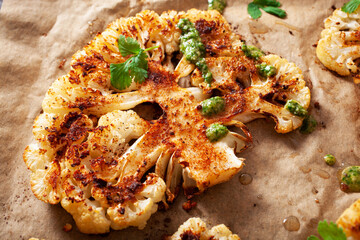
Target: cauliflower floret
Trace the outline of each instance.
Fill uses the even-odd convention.
[[[175,233],[168,239],[171,240],[192,239],[207,240],[241,240],[237,235],[232,233],[224,224],[217,225],[210,229],[211,230],[207,229],[206,223],[199,218],[190,218],[180,226],[176,233]]]
[[[67,147],[73,144],[81,143],[86,136],[86,132],[88,128],[92,128],[93,123],[86,115],[75,113],[71,113],[62,115],[43,113],[34,122],[33,133],[36,143],[28,145],[25,150],[23,157],[26,164],[32,172],[30,181],[32,191],[34,192],[35,196],[44,201],[53,204],[58,203],[61,199],[60,187],[61,183],[60,176],[64,153]]]
[[[141,229],[145,227],[146,222],[157,209],[157,202],[163,200],[166,187],[164,181],[155,174],[148,174],[146,182],[142,184],[139,180],[142,176],[138,176],[137,168],[133,168],[125,177],[126,164],[122,158],[127,155],[130,141],[143,135],[149,127],[148,123],[142,119],[133,111],[128,111],[115,111],[102,116],[98,121],[98,126],[90,132],[87,140],[80,144],[71,146],[65,155],[65,170],[63,170],[62,199],[61,204],[73,216],[80,231],[87,233],[103,233],[109,231],[110,227],[117,230],[132,226],[136,226]]]
[[[155,174],[149,174],[142,190],[134,195],[136,199],[134,202],[131,200],[121,203],[108,209],[107,213],[110,218],[112,222],[111,227],[116,230],[123,229],[130,226],[135,226],[142,230],[145,226],[147,221],[153,213],[157,212],[157,202],[159,202],[163,199],[166,188],[164,181]]]
[[[330,17],[325,20],[325,28],[321,34],[321,38],[318,43],[316,51],[317,56],[326,67],[344,76],[353,75],[354,83],[360,83],[358,64],[358,59],[360,56],[360,47],[359,43],[360,37],[359,33],[360,21],[360,7],[356,11],[350,14],[344,12],[337,8]]]
[[[62,198],[61,203],[62,207],[73,216],[77,226],[81,232],[90,234],[94,234],[105,233],[109,231],[111,222],[105,215],[106,212],[104,208],[96,205],[97,204],[87,199],[82,199],[77,196],[82,192],[78,192],[78,194],[71,194],[67,193],[67,196]]]
[[[196,144],[199,146],[196,152],[193,151],[191,147],[187,147],[183,152],[181,157],[179,157],[179,163],[184,167],[182,173],[184,181],[183,186],[185,190],[196,191],[202,192],[207,188],[220,183],[227,181],[242,169],[245,159],[240,158],[236,155],[248,147],[248,143],[252,141],[252,138],[244,124],[237,121],[231,121],[222,124],[228,127],[235,127],[241,131],[243,135],[233,131],[229,131],[229,133],[221,139],[214,143],[210,143],[212,147],[211,148],[207,146],[209,144],[206,138],[204,142],[200,141],[187,142],[190,144]],[[215,159],[211,162],[206,162],[206,159]],[[191,159],[196,159],[195,161]]]
[[[337,223],[338,226],[342,227],[347,237],[350,238],[356,239],[360,239],[360,199],[359,199],[353,203],[348,209],[346,209],[338,219],[336,223]]]
[[[80,231],[84,233],[95,234],[104,233],[109,231],[110,227],[116,230],[122,229],[131,226],[136,226],[140,229],[144,228],[148,219],[157,209],[157,203],[163,199],[165,191],[165,184],[163,180],[154,174],[149,174],[147,180],[143,184],[136,179],[132,178],[119,184],[110,186],[102,185],[101,180],[94,181],[91,195],[77,186],[72,184],[73,180],[70,174],[66,174],[63,186],[64,189],[61,204],[73,217]]]

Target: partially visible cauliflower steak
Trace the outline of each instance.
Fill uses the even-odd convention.
[[[360,199],[359,199],[353,203],[350,207],[346,209],[336,222],[338,226],[342,227],[348,239],[360,239]]]
[[[331,16],[324,21],[325,27],[321,34],[321,38],[318,42],[316,52],[317,56],[324,65],[331,70],[332,70],[343,76],[352,76],[355,83],[360,83],[360,69],[358,68],[360,55],[360,7],[351,14],[341,11],[341,9],[336,9]]]
[[[172,236],[167,239],[170,240],[179,240],[188,239],[211,240],[240,240],[239,236],[233,233],[223,224],[215,226],[210,229],[207,228],[206,223],[199,218],[190,218],[180,226],[178,230]]]
[[[169,11],[159,15],[152,11],[144,11],[133,17],[119,19],[110,24],[104,32],[98,34],[87,46],[73,55],[70,72],[56,80],[49,89],[42,104],[43,112],[34,122],[34,142],[27,147],[24,153],[24,160],[31,172],[31,186],[36,198],[52,204],[60,203],[73,216],[80,231],[87,233],[104,233],[112,229],[122,229],[132,225],[142,229],[153,212],[157,211],[157,202],[172,202],[178,193],[181,183],[187,195],[199,194],[209,187],[228,180],[242,169],[245,160],[238,155],[252,142],[252,137],[244,123],[254,119],[269,116],[275,120],[277,132],[284,133],[292,131],[301,125],[303,118],[292,115],[283,105],[290,99],[297,100],[304,108],[308,108],[310,100],[310,91],[305,85],[300,69],[293,64],[275,55],[267,55],[256,61],[244,55],[241,47],[244,43],[239,35],[233,33],[230,26],[217,11],[203,11],[192,9],[186,12]],[[148,52],[148,77],[144,83],[133,83],[127,88],[121,91],[112,87],[110,81],[110,63],[123,63],[129,57],[122,57],[117,46],[119,34],[136,39],[142,48],[158,47]],[[206,62],[214,77],[212,85],[205,84],[200,71],[179,52],[181,30],[176,26],[181,18],[187,18],[194,23],[206,48]],[[216,94],[222,96],[226,103],[224,111],[214,116],[207,117],[202,114],[199,107],[201,102]],[[159,119],[144,120],[132,109],[143,103],[157,103],[163,112]],[[213,124],[222,124],[230,130],[224,137],[212,143],[206,135],[206,130]],[[266,78],[260,77],[256,66],[260,61],[276,68],[276,75]]]

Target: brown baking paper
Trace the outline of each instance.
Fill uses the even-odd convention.
[[[273,128],[275,124],[272,120],[258,120],[247,124],[254,138],[253,146],[242,153],[246,160],[246,165],[240,173],[250,173],[254,179],[250,185],[240,185],[237,175],[228,182],[211,188],[201,195],[194,198],[198,206],[189,212],[185,212],[181,206],[185,199],[181,193],[167,211],[154,213],[143,232],[132,227],[122,231],[113,231],[101,237],[82,234],[76,228],[72,217],[58,205],[53,206],[37,200],[30,190],[29,173],[22,159],[23,150],[32,140],[32,126],[34,118],[40,113],[42,100],[51,83],[58,77],[68,72],[71,55],[83,47],[99,31],[103,31],[108,23],[117,18],[131,16],[144,9],[152,9],[160,13],[168,9],[185,10],[192,8],[207,9],[207,0],[197,1],[164,0],[144,1],[95,1],[83,0],[25,1],[5,0],[0,11],[0,80],[1,92],[0,97],[1,175],[0,204],[2,223],[0,229],[1,239],[27,239],[31,237],[50,239],[160,239],[162,235],[174,233],[180,224],[190,217],[197,216],[204,218],[210,225],[224,223],[243,239],[303,239],[316,232],[317,221],[326,219],[334,222],[350,204],[360,197],[359,193],[347,194],[340,191],[336,173],[342,167],[359,163],[360,155],[359,143],[360,131],[359,106],[359,86],[354,85],[351,79],[339,76],[325,69],[316,58],[314,45],[320,37],[324,19],[332,13],[332,6],[339,8],[346,1],[326,0],[306,0],[302,1],[280,0],[289,17],[283,20],[266,13],[257,21],[251,19],[246,12],[248,1],[228,1],[224,16],[247,42],[256,45],[265,51],[277,54],[297,64],[302,70],[308,85],[312,88],[312,106],[317,102],[321,108],[312,108],[312,113],[319,123],[317,130],[309,135],[302,135],[296,131],[288,134],[277,134]],[[282,223],[287,216],[296,216],[301,223],[298,231],[290,232],[285,229]],[[334,167],[327,166],[321,158],[330,152],[339,160]],[[71,232],[65,232],[61,229],[67,222],[75,226]]]

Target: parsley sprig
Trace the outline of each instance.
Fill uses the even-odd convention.
[[[325,240],[345,240],[347,239],[345,233],[344,233],[342,228],[337,226],[334,222],[327,223],[325,219],[324,221],[319,221],[317,230],[318,230],[320,236]],[[312,235],[313,236],[308,237],[307,240],[321,240],[317,237]]]
[[[160,46],[151,47],[146,49],[142,49],[139,43],[134,39],[130,37],[124,38],[126,36],[120,35],[118,39],[118,47],[120,52],[123,57],[128,57],[126,56],[133,55],[124,62],[119,64],[110,64],[111,80],[112,86],[120,90],[126,89],[131,85],[132,81],[139,83],[143,83],[148,76],[147,72],[148,66],[147,55],[145,52],[149,51]]]
[[[285,18],[287,15],[285,11],[279,8],[282,5],[276,0],[253,0],[253,2],[249,3],[248,6],[247,10],[249,14],[253,19],[257,19],[261,17],[262,13],[260,9],[262,9],[266,12],[281,18]]]
[[[342,11],[348,13],[352,13],[357,9],[360,4],[360,0],[352,0],[348,2],[343,5],[341,9]]]

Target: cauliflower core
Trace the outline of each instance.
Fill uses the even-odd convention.
[[[244,159],[237,155],[249,146],[252,137],[244,123],[260,117],[270,116],[276,121],[276,132],[285,133],[300,127],[303,119],[292,114],[283,107],[288,98],[296,100],[306,109],[309,105],[310,93],[304,82],[300,69],[293,64],[275,55],[264,56],[259,60],[276,68],[276,75],[265,78],[260,76],[256,69],[256,61],[245,56],[241,48],[243,43],[240,37],[232,32],[230,26],[217,11],[202,11],[193,9],[186,12],[169,11],[159,15],[151,11],[144,11],[133,17],[118,19],[80,51],[73,56],[69,73],[56,80],[49,89],[42,104],[43,112],[35,121],[33,130],[34,142],[27,147],[24,153],[24,160],[31,172],[31,186],[36,198],[52,204],[60,203],[73,216],[80,231],[87,233],[103,233],[112,229],[121,229],[131,226],[144,227],[151,214],[155,212],[159,201],[173,201],[181,184],[188,195],[200,193],[209,187],[228,180],[242,169]],[[110,85],[110,63],[123,63],[127,58],[122,57],[117,46],[117,40],[120,34],[136,39],[142,48],[158,47],[148,52],[148,77],[143,84],[134,83],[128,88],[120,91]],[[187,18],[194,23],[207,50],[205,59],[214,78],[210,86],[205,83],[200,71],[187,61],[179,51],[180,31],[176,26],[180,18]],[[203,116],[199,110],[200,103],[218,91],[225,101],[225,110],[218,114],[210,117]],[[163,111],[162,117],[147,122],[131,109],[142,103],[157,103]],[[210,142],[206,135],[206,128],[216,123],[228,127],[229,133],[217,142]]]
[[[332,70],[343,76],[347,76],[352,75],[355,83],[360,83],[360,74],[358,66],[359,62],[360,54],[360,8],[359,8],[351,14],[341,11],[341,9],[336,9],[331,16],[324,21],[325,27],[321,34],[321,38],[318,42],[316,52],[317,56],[324,65],[331,70]]]
[[[240,240],[239,236],[233,233],[223,224],[215,226],[210,229],[207,228],[206,223],[199,218],[190,218],[180,226],[176,233],[174,233],[170,238],[169,236],[168,240],[195,239],[204,240]]]

